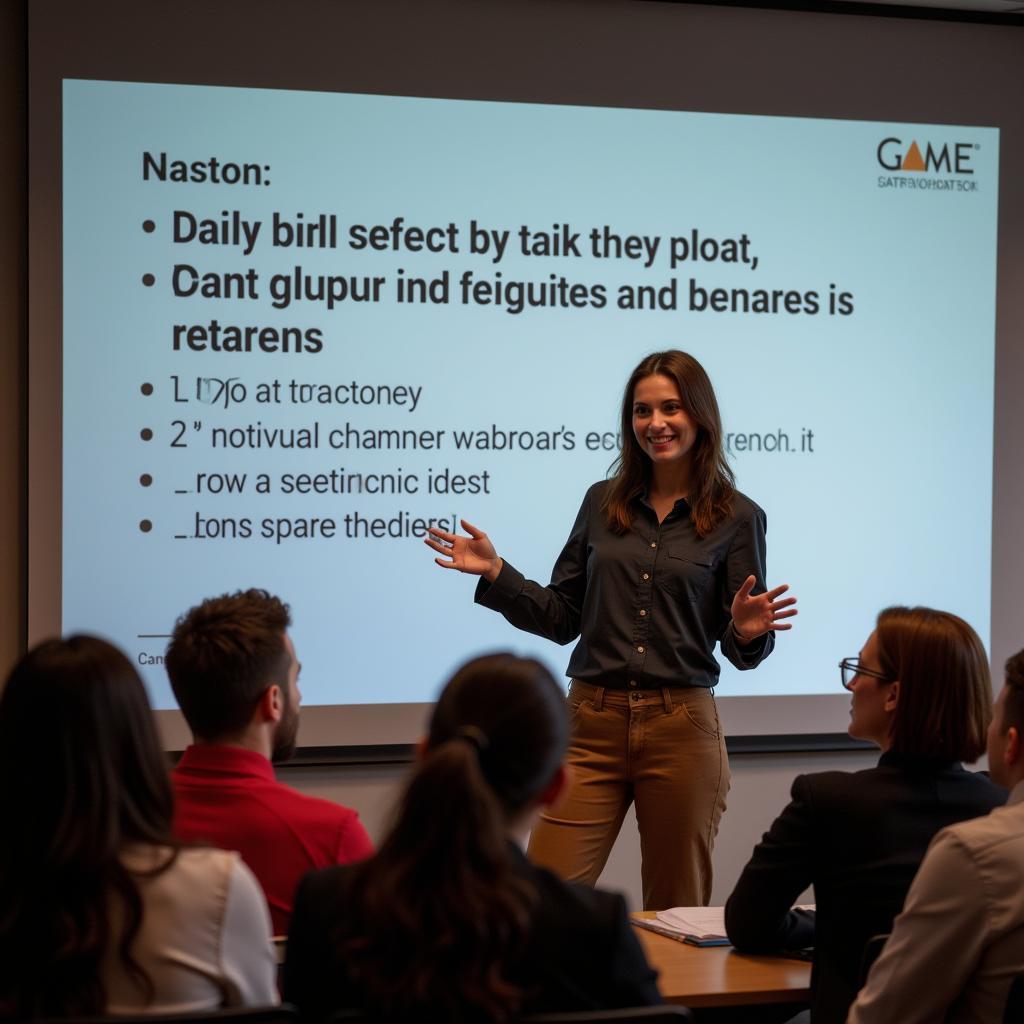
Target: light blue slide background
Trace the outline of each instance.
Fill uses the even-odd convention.
[[[419,540],[223,541],[172,538],[192,531],[194,516],[370,516],[459,514],[485,528],[510,562],[545,582],[587,485],[604,476],[612,453],[585,451],[584,433],[615,429],[621,385],[638,358],[654,349],[679,346],[699,356],[715,383],[727,432],[814,430],[814,453],[736,453],[733,462],[740,488],[767,510],[769,582],[790,582],[801,603],[796,627],[756,672],[739,674],[725,663],[719,695],[834,693],[839,657],[857,653],[879,608],[891,603],[926,603],[961,613],[988,641],[990,606],[994,328],[998,131],[993,129],[66,80],[64,89],[63,628],[109,635],[136,659],[162,652],[162,640],[179,613],[204,596],[247,586],[265,586],[291,602],[305,705],[412,702],[430,699],[451,668],[472,653],[497,647],[534,652],[562,674],[570,652],[522,633],[471,602],[474,580],[438,570]],[[313,274],[461,275],[547,282],[550,273],[609,288],[606,309],[529,309],[516,316],[494,306],[437,305],[295,303],[284,311],[271,308],[265,281],[299,264]],[[578,444],[573,452],[338,452],[213,451],[205,441],[210,428],[257,422],[270,426],[446,429],[573,430]],[[571,226],[664,237],[653,268],[623,260],[523,257],[511,248],[499,266],[468,252],[465,230],[471,218],[493,228]],[[491,471],[490,496],[254,496],[250,480],[256,472],[325,472],[343,467],[351,472]],[[878,142],[885,137],[971,145],[972,192],[879,187]],[[706,287],[816,290],[825,299],[830,282],[855,296],[852,316],[688,312],[685,299],[690,276]],[[321,354],[173,352],[172,323],[319,326],[326,341]],[[259,381],[422,385],[417,411],[373,406],[259,406],[251,398]],[[345,243],[349,224],[390,224],[399,215],[420,227],[453,221],[461,228],[459,254],[352,252]],[[269,187],[143,181],[142,153],[148,151],[190,161],[210,158],[271,166]],[[218,218],[226,209],[264,222],[255,250],[172,242],[173,210]],[[174,297],[169,281],[176,262],[205,272],[259,270],[260,301]],[[694,229],[714,238],[749,236],[760,266],[667,262],[667,238]],[[271,212],[338,215],[336,250],[273,248],[269,240]],[[171,377],[236,377],[248,386],[250,400],[232,409],[173,402]],[[666,284],[674,274],[681,281],[678,311],[620,311],[613,304],[618,284]],[[193,494],[197,472],[249,473],[251,492],[241,497]],[[174,707],[163,668],[140,666],[157,707]],[[204,424],[185,450],[169,447],[175,419]],[[958,178],[945,172],[905,178]]]

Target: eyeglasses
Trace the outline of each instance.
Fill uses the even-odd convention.
[[[841,680],[843,687],[849,690],[854,679],[857,675],[878,679],[885,682],[892,682],[894,678],[883,672],[865,667],[860,661],[858,657],[849,657],[840,661],[839,666],[841,673]]]

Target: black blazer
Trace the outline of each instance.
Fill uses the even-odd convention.
[[[522,1007],[525,1013],[631,1007],[662,1003],[656,984],[656,972],[649,966],[628,918],[622,896],[563,882],[554,875],[529,863],[517,847],[514,854],[518,869],[537,887],[539,898],[525,958],[511,971],[516,982],[533,990]],[[359,984],[349,976],[344,958],[338,953],[332,933],[336,921],[345,914],[352,868],[344,866],[308,873],[298,888],[289,934],[283,984],[283,1000],[296,1005],[305,1020],[321,1021],[339,1009],[358,1008],[373,1012],[373,1006],[365,1006]]]
[[[987,813],[1005,802],[1007,793],[983,775],[966,771],[960,764],[936,762],[885,753],[875,768],[855,773],[831,772],[796,777],[792,787],[792,800],[758,844],[726,904],[726,932],[739,951],[763,952],[814,946],[811,1001],[813,1024],[842,1024],[857,992],[862,952],[869,937],[891,931],[893,920],[901,910],[908,888],[932,838],[942,827]],[[817,914],[790,910],[794,900],[813,883]]]

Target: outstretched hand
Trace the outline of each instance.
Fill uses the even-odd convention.
[[[455,569],[464,573],[483,576],[492,583],[502,568],[502,562],[488,536],[465,520],[459,520],[468,537],[446,532],[431,526],[423,543],[444,557],[435,558],[436,564],[447,569]]]
[[[795,597],[778,600],[789,589],[788,585],[783,585],[751,597],[751,592],[756,584],[756,576],[750,575],[739,588],[732,602],[731,611],[734,629],[742,640],[751,641],[767,632],[792,629],[792,624],[781,621],[797,614]]]

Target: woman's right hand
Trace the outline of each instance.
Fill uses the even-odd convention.
[[[444,568],[457,570],[464,573],[481,576],[493,583],[500,572],[503,564],[488,536],[465,520],[460,520],[461,525],[469,537],[445,532],[432,526],[428,531],[429,535],[423,542],[445,558],[435,558],[435,563]]]

